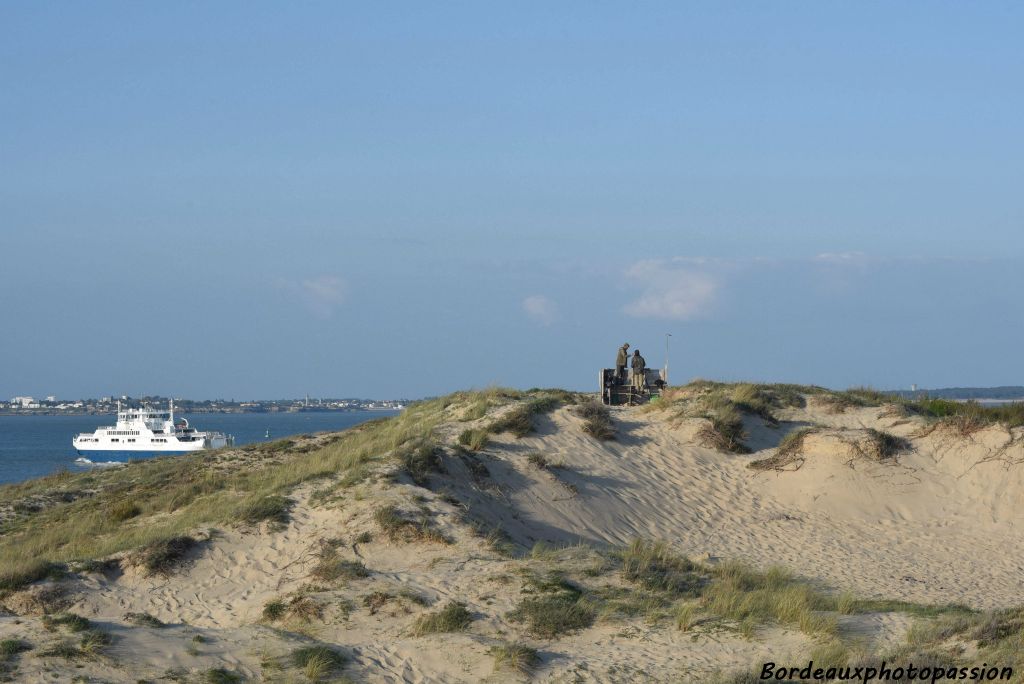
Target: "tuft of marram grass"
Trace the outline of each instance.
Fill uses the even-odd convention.
[[[700,567],[687,559],[677,555],[663,542],[651,542],[643,540],[635,540],[621,555],[623,578],[650,590],[668,592],[678,596],[696,597],[707,580]]]
[[[269,622],[277,621],[286,615],[288,607],[286,603],[279,599],[274,599],[264,604],[262,611],[262,619]]]
[[[27,642],[20,639],[10,638],[0,640],[0,662],[3,662],[23,652],[31,650],[31,645]]]
[[[345,560],[332,556],[330,557],[322,558],[310,573],[314,577],[326,582],[346,581],[364,578],[369,576],[370,572],[361,561]]]
[[[595,608],[579,596],[555,594],[527,598],[521,601],[508,616],[510,620],[525,622],[530,633],[538,638],[559,638],[589,627],[594,623],[596,616]]]
[[[137,555],[138,562],[149,576],[161,575],[168,576],[185,563],[189,552],[197,546],[197,540],[187,535],[179,535],[153,541],[141,549]]]
[[[450,600],[441,610],[418,617],[413,627],[413,636],[423,636],[427,634],[465,631],[473,620],[472,614],[467,610],[465,603]]]
[[[204,684],[237,684],[243,681],[242,676],[237,673],[231,671],[224,668],[210,668],[202,674]]]
[[[525,675],[530,674],[540,662],[540,658],[536,649],[522,644],[507,643],[493,646],[489,651],[493,658],[495,671],[510,670]]]
[[[808,427],[795,430],[786,434],[780,442],[774,454],[766,458],[755,460],[747,464],[749,468],[756,470],[797,470],[804,464],[803,451],[804,443],[807,437],[818,432],[818,428]]]
[[[436,444],[431,441],[425,440],[411,443],[398,450],[397,455],[405,470],[417,485],[426,486],[429,474],[443,472],[444,468],[441,459],[441,453]]]
[[[120,522],[136,517],[141,514],[141,509],[134,501],[119,501],[110,507],[109,512],[111,519]]]
[[[417,522],[404,516],[395,505],[389,505],[377,509],[374,513],[375,521],[390,541],[398,541],[407,542],[424,541],[437,543],[450,544],[451,540],[446,537],[439,531],[433,528],[428,517],[424,515]]]
[[[112,636],[108,633],[97,630],[90,630],[83,635],[79,646],[80,651],[87,657],[93,657],[97,656],[109,645],[113,642]]]
[[[320,681],[345,665],[347,659],[343,654],[335,649],[325,646],[309,646],[293,650],[290,656],[293,665],[301,669],[308,680],[313,681]]]
[[[909,450],[911,444],[905,439],[870,427],[867,431],[867,438],[864,450],[867,456],[877,461],[887,460],[892,458],[901,452]]]
[[[457,440],[460,445],[464,446],[472,451],[479,451],[485,448],[488,442],[488,430],[481,428],[473,428],[462,431],[459,435]]]
[[[291,509],[295,502],[287,497],[279,495],[268,495],[251,500],[240,512],[241,519],[250,524],[255,524],[266,521],[283,525],[289,521]]]
[[[584,420],[583,429],[589,435],[599,440],[606,441],[615,439],[615,429],[609,409],[599,401],[591,400],[579,404],[574,411]]]
[[[528,399],[508,411],[500,418],[491,423],[487,429],[490,433],[498,434],[508,432],[519,438],[526,436],[534,430],[534,424],[533,420],[535,416],[552,411],[561,404],[562,399],[554,394],[544,393],[537,397]]]
[[[165,623],[153,616],[147,613],[137,612],[128,612],[123,616],[125,621],[136,626],[140,626],[154,628],[160,628],[167,627]]]
[[[56,631],[60,626],[71,632],[82,632],[92,629],[92,623],[86,618],[73,613],[62,613],[55,615],[48,615],[44,616],[43,621],[44,627],[49,631]]]

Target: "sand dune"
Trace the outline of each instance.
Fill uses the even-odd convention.
[[[602,570],[601,549],[626,546],[635,539],[663,540],[679,553],[711,566],[736,558],[761,568],[778,563],[809,579],[827,592],[848,591],[860,597],[996,608],[1024,604],[1021,495],[1024,448],[1020,432],[995,426],[964,435],[885,407],[854,407],[837,412],[811,398],[804,407],[780,408],[777,424],[752,414],[743,417],[749,454],[726,453],[701,445],[705,419],[640,408],[612,409],[617,439],[603,442],[587,435],[573,406],[533,416],[534,431],[526,435],[493,434],[478,453],[457,448],[460,434],[513,410],[516,403],[496,407],[478,420],[462,420],[455,405],[435,433],[443,449],[442,468],[417,486],[393,461],[381,460],[374,477],[350,487],[316,479],[293,490],[290,520],[284,525],[242,525],[192,530],[199,542],[179,570],[167,576],[144,573],[125,551],[102,571],[83,571],[4,596],[0,639],[20,639],[34,648],[13,658],[1,669],[16,681],[43,682],[78,676],[88,681],[199,680],[214,667],[257,681],[309,681],[309,676],[289,658],[298,647],[325,644],[341,648],[349,662],[331,677],[373,682],[507,681],[526,677],[495,669],[491,648],[509,642],[527,643],[540,657],[532,677],[539,681],[704,681],[713,673],[748,667],[767,658],[803,658],[821,639],[790,624],[758,624],[745,632],[718,620],[683,630],[650,607],[634,615],[611,612],[608,598],[592,626],[568,630],[557,638],[539,638],[511,617],[530,591],[530,582],[556,571],[605,598],[636,591],[618,572]],[[872,653],[901,643],[913,618],[902,611],[838,615],[839,631]],[[114,637],[101,655],[70,660],[43,654],[48,646],[77,637],[43,622],[42,613],[71,610]],[[415,636],[417,619],[451,602],[463,602],[472,618],[466,631]],[[389,540],[375,516],[388,503],[430,527],[436,539]],[[773,456],[784,435],[811,425],[816,430],[805,437],[798,458],[777,469],[755,470],[750,464]],[[335,558],[367,569],[343,580],[325,580],[315,573],[327,547]],[[873,429],[905,441],[894,458],[872,458],[864,449]],[[519,558],[501,554],[494,532],[523,550],[541,543],[581,547]],[[263,608],[277,599],[287,607],[301,598],[309,614],[267,620]],[[130,625],[129,614],[146,614],[167,625],[163,628]]]

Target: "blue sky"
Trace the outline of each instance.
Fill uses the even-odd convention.
[[[474,3],[102,3],[10,2],[0,6],[0,394],[83,396],[153,393],[200,397],[421,396],[492,384],[587,389],[627,339],[653,365],[663,364],[665,333],[672,332],[672,378],[753,379],[883,387],[1024,384],[1015,360],[1024,329],[1019,304],[1024,278],[1023,6],[1018,3]]]

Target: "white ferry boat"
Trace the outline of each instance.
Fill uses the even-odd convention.
[[[180,454],[234,445],[234,436],[215,431],[201,432],[191,427],[185,418],[175,419],[173,401],[169,401],[168,411],[158,410],[147,407],[123,409],[118,401],[117,424],[112,427],[99,427],[92,433],[80,433],[73,438],[73,445],[79,455],[97,454],[107,457],[119,456],[124,457],[138,456],[142,454]]]

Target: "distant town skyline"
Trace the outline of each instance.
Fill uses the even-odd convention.
[[[697,377],[885,388],[1009,385],[1024,382],[1014,363],[1024,331],[1017,300],[1024,287],[1021,91],[1023,5],[1012,3],[651,3],[628,7],[607,3],[464,4],[348,3],[289,5],[257,1],[240,5],[3,3],[0,12],[0,271],[0,397],[114,395],[143,390],[181,396],[425,396],[494,385],[592,390],[624,340],[642,351],[650,366],[663,366],[668,332],[673,384]]]

